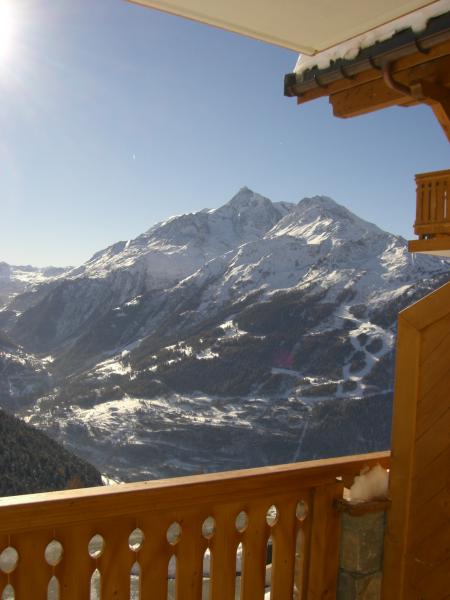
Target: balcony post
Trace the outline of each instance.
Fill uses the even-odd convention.
[[[335,600],[337,591],[337,579],[339,564],[340,515],[335,505],[335,501],[342,498],[344,485],[340,480],[335,482],[315,489],[313,500],[311,539],[311,549],[308,573],[308,600]]]

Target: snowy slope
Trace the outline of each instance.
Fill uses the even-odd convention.
[[[172,218],[126,244],[122,242],[98,254],[43,293],[43,298],[20,317],[11,335],[55,357],[51,366],[57,386],[20,414],[73,447],[114,477],[132,479],[261,464],[384,448],[388,445],[396,319],[399,310],[449,279],[449,263],[434,257],[408,255],[405,239],[383,231],[326,197],[305,198],[297,204],[275,204],[245,188],[221,208]],[[344,423],[351,436],[339,435],[338,423]]]
[[[144,294],[155,293],[171,288],[184,278],[195,272],[208,261],[250,241],[258,239],[293,207],[286,203],[275,203],[243,187],[228,203],[218,209],[201,211],[197,213],[178,216],[156,225],[135,239],[127,242],[120,242],[96,254],[85,264],[72,270],[22,315],[13,331],[14,337],[34,352],[52,353],[68,347],[84,332],[89,333],[94,325],[117,307],[133,301]],[[49,316],[57,320],[48,328]],[[114,344],[120,342],[114,338]]]
[[[209,263],[190,277],[181,282],[178,287],[187,289],[193,286],[202,290],[201,303],[196,309],[196,319],[230,301],[244,300],[247,295],[260,292],[259,299],[266,298],[271,294],[280,290],[304,289],[314,284],[328,291],[328,300],[350,287],[356,296],[354,303],[377,303],[382,299],[392,298],[405,291],[405,286],[411,285],[425,276],[448,272],[448,262],[426,256],[413,256],[408,253],[406,242],[403,238],[388,233],[354,215],[344,207],[324,196],[304,199],[261,238],[242,245],[234,251]]]
[[[258,239],[292,208],[292,204],[274,204],[268,199],[244,187],[225,205],[217,209],[207,210],[173,217],[166,221],[155,225],[145,233],[127,242],[120,242],[96,254],[86,263],[68,274],[68,278],[87,277],[95,278],[108,277],[113,271],[125,270],[129,273],[140,273],[149,288],[163,288],[191,274],[206,262],[246,242]]]
[[[373,310],[379,305],[409,293],[417,282],[448,272],[447,263],[433,257],[409,255],[404,239],[388,233],[363,220],[329,198],[318,196],[301,200],[297,205],[274,203],[244,187],[231,201],[219,208],[173,218],[155,226],[131,242],[117,244],[97,254],[84,265],[71,271],[51,286],[39,286],[35,295],[42,297],[19,317],[15,326],[10,327],[12,336],[32,352],[55,355],[57,367],[62,365],[65,374],[99,362],[150,337],[156,345],[160,338],[179,339],[191,334],[192,328],[216,317],[222,311],[236,313],[235,305],[269,300],[281,292],[325,294],[324,302],[335,303],[342,294],[351,294],[353,305],[363,304]]]
[[[25,266],[16,266],[10,265],[5,262],[0,262],[0,309],[10,303],[13,298],[18,295],[30,290],[43,283],[47,283],[56,279],[64,275],[71,268],[46,267],[42,268],[34,267],[29,265]]]

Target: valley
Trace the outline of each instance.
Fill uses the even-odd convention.
[[[255,466],[384,449],[389,446],[397,311],[449,280],[449,262],[434,257],[409,255],[405,240],[364,221],[328,197],[305,198],[296,204],[274,202],[244,187],[221,208],[171,218],[130,241],[118,243],[96,254],[82,266],[66,270],[10,296],[1,287],[14,288],[14,268],[10,268],[7,286],[0,277],[1,312],[0,327],[11,344],[0,353],[0,405],[51,435],[113,478],[127,481]]]

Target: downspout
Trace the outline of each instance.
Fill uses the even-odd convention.
[[[382,68],[383,79],[386,85],[391,89],[409,97],[415,100],[418,99],[414,96],[410,87],[399,82],[394,79],[392,75],[392,62],[386,62]]]
[[[392,62],[386,62],[382,68],[383,79],[386,85],[391,89],[408,97],[417,102],[421,102],[432,106],[438,102],[438,98],[433,97],[429,92],[425,93],[423,86],[425,86],[425,82],[418,81],[409,86],[401,83],[393,78],[392,73]],[[436,87],[436,84],[427,83],[428,85],[432,85]]]

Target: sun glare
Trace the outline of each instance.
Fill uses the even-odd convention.
[[[13,0],[0,0],[0,62],[5,61],[11,53],[15,27],[15,19],[13,5]]]

